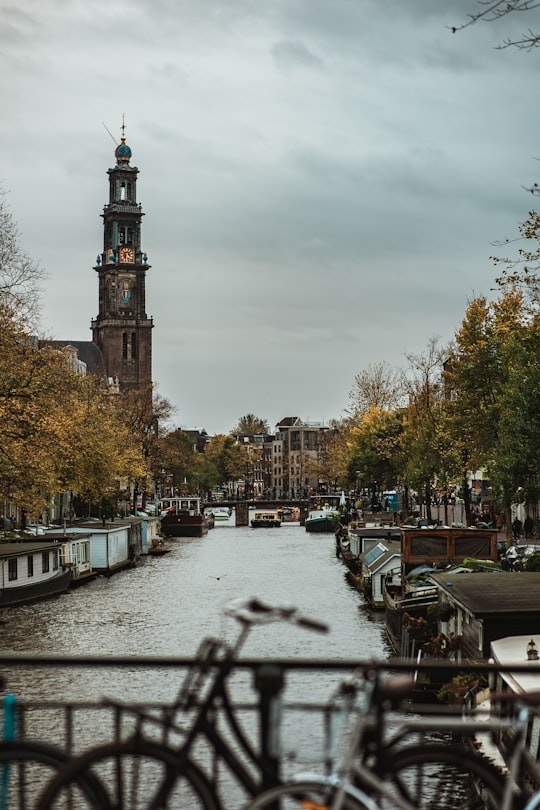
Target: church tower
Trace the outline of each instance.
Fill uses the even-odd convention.
[[[116,165],[108,170],[109,180],[109,200],[102,213],[104,227],[103,252],[97,256],[95,270],[99,277],[99,313],[92,323],[92,339],[102,352],[107,375],[110,381],[119,383],[120,391],[148,389],[152,381],[152,319],[147,317],[145,309],[145,287],[146,273],[149,268],[147,257],[141,246],[141,225],[143,214],[141,206],[137,201],[137,181],[138,169],[130,165],[132,153],[130,147],[126,144],[125,129],[123,124],[121,140],[115,151]]]

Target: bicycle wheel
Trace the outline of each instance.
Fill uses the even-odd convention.
[[[504,779],[501,773],[492,765],[464,747],[441,745],[411,746],[396,752],[387,767],[387,775],[384,779],[385,786],[391,789],[396,798],[377,796],[378,803],[382,810],[397,810],[400,806],[398,797],[404,797],[415,807],[421,810],[435,807],[440,810],[497,810],[500,806],[504,785]]]
[[[35,807],[40,793],[49,780],[71,759],[61,748],[35,741],[15,740],[0,742],[0,807],[6,807],[10,810],[31,810]],[[95,777],[89,775],[81,781],[80,792],[94,803],[99,802],[106,808],[106,792]]]
[[[188,762],[181,768],[175,751],[150,741],[133,738],[124,742],[106,744],[93,748],[73,759],[48,783],[40,797],[35,810],[62,810],[69,807],[68,798],[76,810],[157,810],[164,807],[168,810],[220,810],[220,805],[206,777],[193,763]],[[96,775],[107,792],[106,804],[94,803],[92,796],[87,796],[81,788],[90,775]]]
[[[332,810],[334,801],[337,797],[337,790],[335,785],[328,784],[322,777],[320,780],[314,780],[291,782],[270,789],[262,793],[251,802],[245,810],[293,810]],[[378,810],[378,805],[366,795],[365,802],[351,795],[345,794],[339,804],[340,810]]]

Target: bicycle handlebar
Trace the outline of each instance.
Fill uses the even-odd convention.
[[[321,632],[326,632],[330,629],[327,624],[315,619],[301,615],[296,607],[289,605],[270,605],[255,597],[235,599],[225,605],[224,613],[235,618],[245,624],[260,624],[275,621],[289,621],[306,629]]]

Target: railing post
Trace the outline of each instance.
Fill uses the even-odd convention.
[[[280,736],[281,717],[282,709],[281,694],[284,683],[284,672],[282,668],[273,664],[263,664],[255,669],[254,684],[259,695],[260,737],[260,748],[264,766],[262,790],[275,786],[279,782]]]
[[[248,502],[237,502],[235,508],[235,526],[245,526],[249,525],[249,507]]]

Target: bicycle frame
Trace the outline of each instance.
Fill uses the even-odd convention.
[[[205,776],[212,791],[216,794],[217,764],[223,763],[249,796],[255,796],[263,790],[279,784],[279,759],[275,744],[281,719],[281,693],[284,681],[282,668],[264,663],[255,671],[255,687],[259,696],[258,710],[260,721],[260,754],[256,750],[239,723],[228,687],[228,678],[248,635],[255,623],[264,621],[264,606],[254,601],[245,607],[241,604],[230,613],[240,622],[241,627],[235,642],[227,644],[218,639],[207,638],[200,645],[195,666],[187,673],[177,698],[163,719],[140,715],[142,720],[147,719],[162,725],[165,729],[183,734],[186,738],[178,748],[171,748],[177,758],[179,771],[188,762],[194,745],[202,736],[210,744],[214,758],[213,777]],[[267,609],[274,612],[275,617],[294,621],[301,626],[324,632],[328,628],[319,622],[295,616],[294,609]],[[223,717],[249,764],[245,763],[234,749],[231,741],[219,729],[215,718],[219,716]],[[175,715],[195,708],[196,714],[187,731],[175,723]],[[165,800],[175,781],[176,774],[169,771],[158,793],[159,798]],[[201,703],[199,695],[204,679],[212,671],[215,678]],[[254,618],[253,611],[263,609],[261,618]],[[254,777],[248,767],[255,768],[260,777]],[[114,704],[121,712],[122,705]]]

